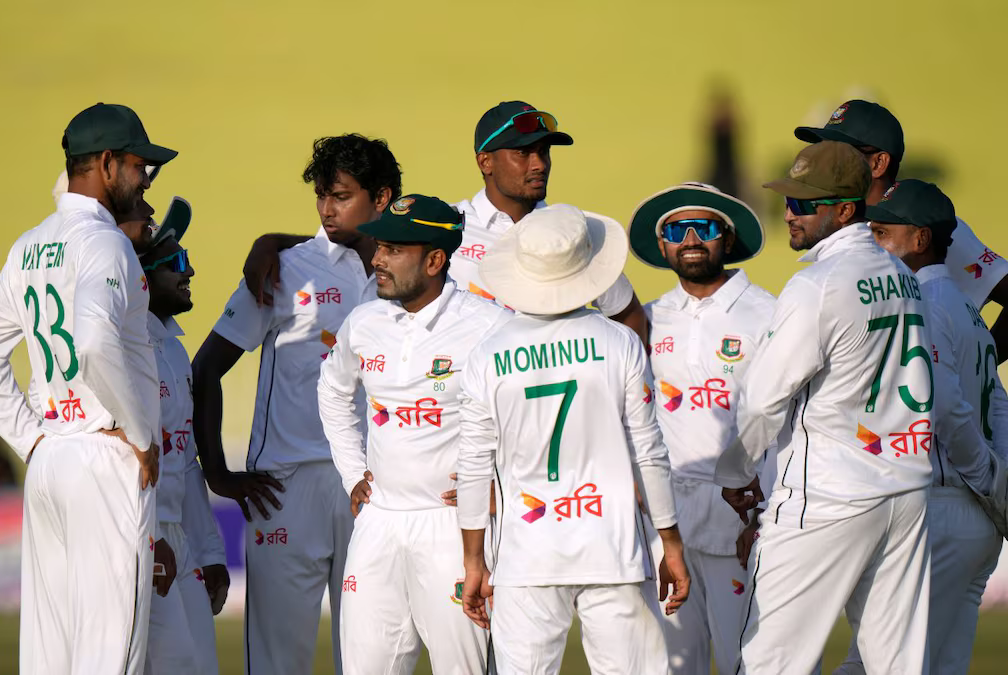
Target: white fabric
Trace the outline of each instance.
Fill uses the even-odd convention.
[[[175,582],[182,597],[188,627],[194,642],[197,665],[197,672],[207,675],[217,675],[219,671],[216,644],[215,624],[209,597],[205,584],[198,570],[194,570],[184,574],[180,569]]]
[[[184,571],[193,567],[185,536],[180,525],[173,522],[161,522],[161,532],[174,554],[177,567],[177,575],[166,596],[162,597],[152,587],[148,591],[150,595],[150,625],[144,671],[145,675],[173,675],[181,673],[192,673],[196,675],[204,675],[199,669],[193,632],[189,623],[180,586],[181,581],[192,576]]]
[[[112,215],[94,199],[68,192],[59,199],[58,211],[15,241],[0,276],[0,411],[0,434],[23,459],[41,433],[63,435],[121,427],[131,443],[145,451],[157,437],[157,391],[156,368],[147,330],[148,287],[132,245],[116,225]],[[10,355],[23,338],[26,344],[39,401],[45,412],[42,421],[31,411],[11,372]]]
[[[654,375],[657,419],[670,454],[680,533],[687,546],[716,555],[734,555],[736,539],[742,528],[740,519],[721,497],[721,489],[712,483],[717,460],[737,434],[736,417],[739,396],[746,373],[760,342],[765,339],[774,306],[773,296],[751,283],[743,270],[734,270],[726,283],[708,298],[696,299],[679,286],[644,308],[651,322],[651,368]]]
[[[658,621],[646,604],[639,584],[620,584],[616,585],[576,586],[499,587],[495,589],[491,629],[496,667],[498,675],[554,675],[559,672],[573,616],[577,615],[581,625],[582,644],[591,673],[598,675],[667,675],[670,671]]]
[[[433,671],[449,675],[475,675],[486,672],[488,633],[466,617],[461,606],[461,585],[464,575],[462,543],[455,508],[445,507],[408,511],[387,510],[372,503],[364,506],[356,521],[347,554],[339,620],[341,643],[353,647],[342,652],[343,672],[361,675],[413,674],[422,643],[427,647]]]
[[[459,410],[458,396],[461,376],[472,348],[493,328],[508,319],[511,313],[492,303],[456,289],[454,282],[448,282],[439,297],[416,313],[409,313],[398,303],[381,299],[358,306],[342,324],[333,348],[323,364],[318,384],[319,411],[332,454],[348,495],[369,468],[373,475],[371,503],[382,508],[397,510],[431,509],[443,506],[440,494],[454,487],[449,475],[455,472],[458,456]],[[362,383],[366,400],[367,447],[365,452],[356,393]]]
[[[978,610],[987,581],[996,566],[1001,549],[1002,539],[986,515],[969,492],[958,487],[938,487],[932,489],[928,505],[928,525],[932,547],[930,573],[930,611],[928,624],[930,672],[942,675],[968,675],[978,619]],[[852,675],[865,672],[856,644],[852,643],[846,661],[833,675]]]
[[[499,586],[618,583],[637,582],[644,580],[643,551],[647,544],[638,528],[633,466],[652,465],[665,476],[660,494],[648,494],[648,484],[638,483],[657,528],[671,527],[675,522],[668,459],[654,415],[653,398],[645,383],[646,362],[642,343],[630,329],[584,309],[553,318],[518,315],[474,348],[462,380],[462,429],[458,468],[459,523],[463,529],[478,530],[488,526],[490,479],[498,480],[497,520],[501,530],[492,581]]]
[[[147,644],[152,576],[155,499],[154,489],[140,490],[140,469],[132,448],[116,438],[102,434],[78,433],[45,437],[34,451],[26,474],[24,490],[24,528],[21,565],[22,577],[20,672],[26,675],[47,675],[53,673],[123,673],[134,675],[142,673]]]
[[[841,610],[845,611],[870,674],[927,674],[927,629],[930,550],[926,517],[926,490],[916,490],[883,499],[876,507],[841,520],[807,523],[802,530],[765,519],[749,560],[751,579],[746,592],[740,675],[773,675],[816,672],[824,647]]]
[[[955,283],[976,307],[984,307],[992,290],[1008,272],[1008,261],[990,249],[978,239],[970,227],[963,221],[957,218],[957,226],[952,235],[952,243],[948,250],[945,262]]]
[[[298,464],[290,474],[278,478],[287,490],[277,495],[284,506],[266,521],[255,508],[250,509],[253,519],[246,527],[245,543],[247,578],[245,640],[247,675],[273,675],[279,673],[308,673],[312,671],[323,594],[328,584],[332,617],[339,616],[344,563],[353,524],[348,498],[341,485],[340,477],[330,458],[323,461]],[[332,621],[333,651],[337,675],[341,674],[338,621]]]
[[[925,311],[917,280],[903,263],[877,246],[866,223],[846,226],[815,245],[801,260],[814,263],[791,278],[778,299],[767,336],[752,360],[739,403],[738,420],[739,436],[718,462],[714,481],[723,486],[737,488],[747,485],[756,473],[755,464],[786,423],[793,431],[779,450],[776,482],[767,511],[778,524],[801,528],[811,523],[848,518],[880,505],[886,497],[926,487],[931,481],[931,466],[922,444],[932,433],[930,341],[921,317]],[[880,373],[879,387],[872,404],[873,384]]]
[[[714,555],[686,546],[684,550],[684,557],[691,576],[690,594],[686,603],[673,615],[665,616],[660,603],[655,603],[655,609],[663,628],[672,673],[679,675],[709,675],[713,649],[713,655],[719,673],[733,674],[738,664],[748,575],[734,555]],[[657,562],[662,561],[663,549],[660,538],[654,530],[649,528],[648,532],[652,554]],[[653,583],[655,598],[660,592],[660,583]]]
[[[451,257],[450,275],[457,283],[459,288],[491,300],[496,300],[484,287],[478,272],[478,266],[487,251],[491,249],[501,235],[515,224],[508,214],[496,209],[486,195],[485,190],[481,190],[470,200],[463,200],[453,206],[465,215],[465,227],[462,244]],[[621,275],[611,287],[600,295],[594,304],[606,316],[615,316],[627,308],[633,297],[633,287],[625,275]],[[547,205],[542,200],[534,207],[539,210]]]
[[[501,236],[479,265],[479,274],[487,289],[507,305],[519,311],[540,315],[560,314],[585,306],[612,285],[621,274],[630,248],[623,226],[612,218],[588,212],[567,204],[556,204],[534,211]]]
[[[242,280],[213,331],[248,352],[263,347],[247,465],[248,470],[288,470],[302,462],[330,460],[330,451],[321,426],[315,394],[321,366],[343,321],[359,303],[368,280],[362,263],[356,252],[329,240],[321,227],[315,238],[281,252],[280,280],[274,292],[274,306],[258,306]]]
[[[924,267],[917,271],[926,310],[926,321],[932,341],[931,356],[933,364],[935,398],[934,415],[936,435],[939,441],[929,454],[933,469],[933,485],[965,487],[959,472],[971,480],[971,484],[986,492],[990,486],[989,449],[997,441],[1000,456],[1008,456],[1008,421],[1001,406],[995,405],[995,391],[1003,389],[997,373],[997,354],[993,338],[978,310],[955,285],[949,276],[947,266],[938,264]]]

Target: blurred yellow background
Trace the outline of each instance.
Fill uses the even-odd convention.
[[[50,190],[63,163],[60,135],[73,114],[98,101],[124,103],[138,111],[153,141],[181,151],[148,191],[148,201],[160,212],[176,193],[192,202],[195,220],[185,240],[197,272],[192,287],[196,310],[181,318],[190,355],[195,353],[238,281],[245,254],[256,235],[269,231],[314,232],[318,225],[313,193],[299,178],[315,137],[355,131],[385,138],[403,167],[405,191],[435,194],[451,202],[470,197],[482,186],[472,152],[473,129],[482,112],[502,100],[521,98],[555,114],[576,145],[554,149],[549,199],[608,214],[625,223],[638,201],[669,184],[704,177],[708,160],[707,119],[714,82],[732,92],[739,124],[744,196],[756,200],[770,237],[764,253],[746,267],[755,281],[775,293],[798,267],[780,223],[783,209],[758,187],[785,167],[802,145],[791,134],[796,124],[823,124],[837,104],[858,95],[882,101],[903,122],[909,158],[935,163],[945,171],[941,184],[980,237],[995,250],[1008,253],[1001,209],[1008,141],[1003,124],[1008,92],[1003,85],[1008,59],[1004,35],[1008,4],[981,0],[802,2],[789,0],[686,2],[387,2],[373,3],[222,1],[43,3],[12,0],[5,5],[0,30],[0,112],[7,158],[0,170],[6,205],[0,233],[1,249],[53,211]],[[259,357],[249,355],[227,376],[224,431],[233,464],[241,464],[248,437]],[[644,302],[672,287],[676,279],[630,261],[627,270]],[[27,360],[20,353],[17,373],[24,382]]]

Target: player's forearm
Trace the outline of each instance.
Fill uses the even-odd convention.
[[[141,395],[136,376],[125,355],[121,337],[115,328],[115,324],[103,317],[84,312],[78,312],[75,317],[75,340],[80,376],[123,431],[128,441],[138,449],[146,451],[156,439],[141,404],[150,397]],[[153,374],[148,386],[156,386],[157,377]]]
[[[194,400],[193,419],[193,438],[197,445],[199,458],[208,484],[213,490],[216,482],[227,470],[225,457],[221,439],[221,429],[223,409],[223,396],[221,384],[221,374],[214,367],[210,360],[197,353],[193,366],[193,396]]]
[[[485,534],[485,529],[467,529],[463,528],[461,531],[463,543],[464,561],[464,568],[468,571],[481,571],[485,566],[484,548]]]
[[[225,550],[209,500],[206,484],[199,464],[194,461],[186,468],[182,516],[182,528],[191,546],[193,558],[199,567],[214,564],[223,564],[226,560]]]

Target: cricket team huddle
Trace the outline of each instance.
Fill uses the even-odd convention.
[[[144,194],[176,151],[151,143],[138,116],[126,106],[99,103],[75,115],[62,136],[67,168],[54,190],[57,211],[15,241],[0,276],[0,435],[25,462],[20,673],[218,673],[213,617],[224,605],[231,580],[207,491],[237,501],[246,520],[245,672],[249,675],[312,673],[321,604],[328,588],[337,674],[412,674],[424,646],[435,674],[558,674],[574,615],[592,673],[663,674],[745,673],[774,675],[820,673],[825,642],[842,611],[855,636],[838,674],[968,673],[984,588],[1008,534],[1008,400],[996,369],[1008,345],[1008,320],[989,329],[978,311],[988,301],[1008,306],[1008,263],[978,240],[937,185],[897,175],[905,148],[900,122],[880,104],[851,99],[821,126],[795,129],[804,146],[785,176],[763,185],[783,197],[791,248],[804,254],[778,298],[749,281],[742,264],[762,251],[765,229],[749,204],[706,183],[683,182],[642,200],[627,222],[546,200],[553,146],[574,144],[554,115],[517,100],[494,105],[476,124],[473,151],[485,188],[457,204],[403,191],[401,169],[385,141],[352,134],[317,139],[302,177],[314,190],[321,225],[315,235],[266,234],[253,244],[237,288],[191,362],[176,317],[192,309],[193,256],[180,244],[193,218],[189,203],[176,196],[158,224]],[[262,351],[245,471],[228,469],[221,438],[224,377],[246,352]],[[666,294],[643,306],[623,270],[630,252],[646,265],[670,272]],[[24,392],[13,377],[10,356],[23,341],[30,357],[32,383]]]

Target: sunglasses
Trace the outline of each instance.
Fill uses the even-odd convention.
[[[170,271],[180,274],[186,271],[189,266],[188,254],[186,249],[182,249],[171,255],[157,260],[150,264],[142,266],[143,271],[152,271],[163,265],[169,265]]]
[[[521,134],[528,134],[541,129],[554,133],[558,127],[557,120],[551,113],[535,110],[520,112],[513,116],[503,125],[487,137],[477,152],[481,152],[491,141],[512,126]]]
[[[148,179],[152,183],[159,173],[163,165],[145,165],[145,172],[147,173]]]
[[[687,238],[689,231],[693,231],[702,242],[708,242],[718,239],[723,235],[725,224],[718,220],[710,219],[686,219],[665,224],[661,226],[661,233],[664,240],[674,244],[680,244]]]
[[[814,215],[817,211],[817,207],[821,205],[830,205],[840,203],[862,201],[862,198],[834,198],[807,200],[790,197],[786,197],[786,207],[793,214],[797,216],[805,216]]]

